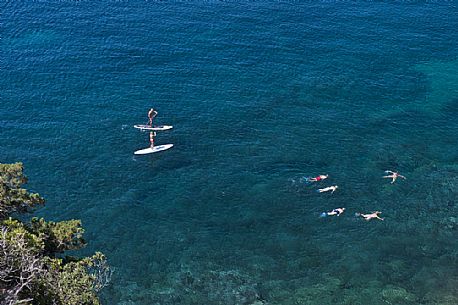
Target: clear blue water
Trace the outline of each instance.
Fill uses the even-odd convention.
[[[337,2],[175,2],[115,1],[108,2],[64,1],[1,1],[0,160],[6,162],[23,161],[29,178],[28,188],[45,196],[48,204],[36,213],[51,220],[82,218],[89,244],[80,254],[104,251],[115,270],[111,284],[102,295],[104,304],[136,305],[166,304],[457,304],[458,277],[458,151],[458,10],[454,2],[408,3]],[[174,143],[174,149],[154,155],[134,157],[133,151],[148,146],[148,134],[134,129],[132,125],[146,122],[149,107],[158,108],[157,124],[173,124],[175,129],[158,134],[157,144]],[[382,177],[386,169],[398,170],[408,178],[392,185]],[[365,221],[354,216],[356,212],[382,211],[383,221]],[[316,185],[305,185],[300,177],[328,173],[331,178]],[[321,212],[344,206],[348,210],[340,217],[318,218]],[[337,184],[340,188],[333,194],[317,194],[317,188]]]

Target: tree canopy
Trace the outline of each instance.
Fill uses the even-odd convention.
[[[23,172],[22,162],[13,164],[0,164],[0,304],[11,305],[21,304],[54,305],[96,305],[100,303],[97,293],[109,282],[112,271],[108,265],[105,256],[99,252],[90,257],[78,258],[63,256],[64,251],[80,249],[86,245],[83,235],[84,231],[80,220],[72,220],[56,222],[51,221],[47,222],[42,218],[32,218],[30,222],[24,222],[17,219],[19,215],[30,212],[36,207],[44,204],[44,200],[38,193],[31,193],[21,187],[28,181]]]

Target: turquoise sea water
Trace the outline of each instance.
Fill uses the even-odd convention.
[[[47,205],[36,213],[51,220],[82,218],[89,245],[80,254],[104,251],[115,270],[112,282],[102,295],[103,304],[135,305],[158,304],[297,304],[456,304],[458,300],[458,151],[458,10],[454,2],[406,3],[343,2],[339,1],[282,2],[264,1],[248,2],[46,1],[1,2],[0,162],[24,161],[29,181],[28,187],[46,197]],[[148,156],[133,156],[134,151],[148,146],[148,133],[132,129],[132,125],[145,123],[149,107],[158,108],[157,124],[174,124],[174,130],[158,133],[157,144],[175,143],[171,150]],[[385,170],[397,170],[408,178],[392,185],[382,177]],[[365,221],[355,216],[356,212],[382,211],[383,221]],[[315,185],[305,184],[302,177],[328,173],[330,178]],[[319,218],[320,213],[339,207],[347,208],[341,217]],[[315,189],[338,184],[336,193],[318,194]]]

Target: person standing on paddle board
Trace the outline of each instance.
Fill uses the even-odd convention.
[[[149,119],[148,123],[150,127],[152,127],[153,121],[153,119],[157,116],[158,112],[152,108],[151,108],[148,113],[148,119]]]
[[[151,131],[150,134],[149,138],[150,140],[150,147],[153,148],[154,148],[154,138],[156,135],[157,134],[153,131]]]

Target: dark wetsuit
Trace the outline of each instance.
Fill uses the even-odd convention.
[[[335,209],[330,212],[335,212],[337,216],[338,216],[343,213],[342,212],[342,211]]]

